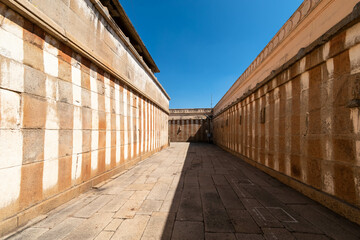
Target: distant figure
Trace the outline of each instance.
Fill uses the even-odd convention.
[[[206,131],[208,142],[209,143],[211,143],[211,140],[212,136],[211,131],[210,133],[207,129]]]

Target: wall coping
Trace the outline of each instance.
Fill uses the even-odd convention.
[[[247,68],[224,95],[214,107],[215,110],[219,104],[223,101],[229,96],[231,96],[236,89],[236,87],[247,80],[248,78],[269,56],[297,27],[316,7],[322,0],[305,0],[280,29],[264,48]]]
[[[168,109],[165,108],[153,98],[139,89],[124,76],[103,61],[101,61],[101,58],[95,54],[85,44],[81,43],[70,34],[63,28],[56,23],[49,17],[29,2],[25,0],[0,0],[2,2],[16,11],[32,22],[36,24],[54,37],[72,48],[80,54],[85,56],[94,63],[107,71],[129,86],[131,88],[143,95],[153,102],[165,112],[169,113]],[[129,50],[135,57],[156,85],[168,100],[171,99],[164,89],[153,73],[131,43],[128,37],[123,33],[119,27],[107,12],[99,0],[89,0],[100,14],[107,22]]]
[[[352,12],[339,22],[327,31],[324,34],[314,41],[308,46],[299,50],[297,54],[277,69],[272,71],[264,80],[256,84],[256,86],[246,92],[241,96],[234,101],[229,104],[225,107],[214,114],[214,119],[220,115],[235,105],[242,101],[248,97],[253,94],[262,87],[278,75],[283,71],[288,68],[292,65],[297,61],[304,57],[314,49],[330,40],[331,38],[343,30],[344,27],[350,27],[354,25],[360,21],[360,2],[355,5]]]

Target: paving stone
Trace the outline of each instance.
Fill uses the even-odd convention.
[[[210,188],[214,189],[215,187],[215,185],[211,176],[211,175],[206,176],[202,175],[201,175],[198,177],[200,188]]]
[[[91,218],[87,219],[79,226],[73,231],[64,238],[64,239],[68,240],[79,239],[94,239],[108,224],[112,219],[113,213],[95,213]]]
[[[93,195],[88,195],[86,196],[84,195],[71,201],[58,209],[55,209],[55,211],[50,212],[47,218],[36,224],[35,223],[35,227],[43,227],[52,228],[57,225],[68,217],[75,212],[82,209],[85,206],[98,197],[99,196]]]
[[[111,239],[114,233],[115,232],[107,231],[103,231],[93,240],[107,240]]]
[[[212,175],[213,180],[216,186],[217,185],[225,185],[225,186],[229,185],[229,184],[224,175]]]
[[[199,185],[197,176],[186,175],[184,179],[184,188],[199,188]]]
[[[119,192],[116,197],[122,199],[130,199],[130,197],[136,192],[134,191],[124,191],[126,190]]]
[[[149,184],[132,184],[126,187],[126,190],[134,190],[136,191],[149,190],[149,191],[152,190],[152,189],[154,185],[153,183]]]
[[[285,204],[311,204],[312,202],[313,201],[296,191],[287,187],[286,188],[282,187],[267,187],[269,188],[265,188],[265,190],[272,194],[275,197]]]
[[[291,205],[292,208],[303,217],[317,228],[321,230],[323,232],[328,236],[335,239],[359,239],[359,236],[354,235],[353,233],[342,228],[340,224],[336,222],[331,220],[324,215],[314,209],[310,206],[306,205]]]
[[[39,235],[38,239],[45,239],[43,240],[50,239],[62,239],[85,221],[85,219],[77,218],[70,217],[65,220],[40,236]]]
[[[254,199],[242,199],[242,203],[243,203],[246,209],[252,217],[260,227],[283,227],[283,226],[270,212],[257,201]]]
[[[49,230],[48,228],[28,228],[23,231],[9,238],[10,239],[15,240],[32,239],[36,239],[45,232]]]
[[[78,211],[74,214],[73,215],[74,217],[89,218],[101,208],[113,199],[114,197],[110,195],[102,195]]]
[[[136,213],[140,207],[143,201],[144,200],[140,200],[130,199],[115,213],[114,218],[133,218]]]
[[[116,212],[124,205],[127,200],[128,199],[124,199],[116,197],[110,201],[104,206],[100,209],[99,208],[99,212]]]
[[[286,239],[287,240],[295,239],[293,235],[290,232],[283,228],[263,228],[262,231],[263,229],[265,239],[270,240]]]
[[[169,183],[159,182],[157,182],[152,189],[147,197],[147,199],[159,200],[163,200],[167,197],[166,196],[169,189]]]
[[[154,177],[148,177],[145,182],[147,184],[155,184],[158,180],[158,178]]]
[[[205,231],[214,232],[234,232],[234,228],[231,222],[216,190],[206,189],[201,189],[201,198],[203,205],[203,213],[204,217]]]
[[[231,187],[228,185],[219,185],[215,188],[217,188],[218,192],[223,203],[226,209],[241,209],[241,210],[245,209],[243,205],[238,197]]]
[[[201,222],[181,221],[175,221],[174,228],[172,235],[172,240],[189,240],[200,239],[198,240],[204,239],[204,224]]]
[[[293,235],[296,239],[303,240],[329,240],[330,238],[325,235],[316,234],[306,233],[295,233],[297,232],[293,233]]]
[[[180,202],[179,209],[177,215],[177,220],[199,221],[203,221],[203,217],[202,215],[203,213],[201,201],[199,189],[197,188],[185,188],[187,189],[183,189]]]
[[[135,191],[135,192],[130,198],[130,199],[137,200],[143,200],[141,201],[145,200],[150,192],[151,191]]]
[[[181,188],[180,190],[176,190],[176,189],[174,190],[169,190],[167,195],[159,211],[162,212],[169,212],[174,213],[172,212],[177,212],[180,204],[181,195],[182,193]]]
[[[220,240],[218,239],[225,240],[236,240],[236,238],[234,234],[232,233],[205,233],[205,240]]]
[[[260,228],[255,222],[249,213],[245,210],[228,210],[228,213],[232,223],[234,226],[236,232],[243,233],[262,233],[261,229]]]
[[[149,199],[145,199],[140,208],[137,212],[136,214],[145,214],[150,215],[155,211],[159,211],[160,208],[163,202],[163,201]]]
[[[143,235],[141,239],[160,239],[164,240],[171,239],[171,236],[175,218],[175,214],[174,213],[154,212],[151,217],[147,225]]]
[[[142,215],[137,215],[132,219],[125,219],[114,234],[112,238],[112,239],[116,240],[117,239],[127,239],[131,240],[140,239],[150,218],[150,216]]]
[[[121,219],[115,218],[105,227],[104,231],[110,231],[115,232],[120,225],[124,220],[125,219]]]
[[[257,234],[250,234],[236,233],[235,236],[236,234],[236,239],[239,240],[264,240],[264,239],[263,235]]]

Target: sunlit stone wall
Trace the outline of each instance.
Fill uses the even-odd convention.
[[[321,38],[314,41],[281,67],[276,69],[253,88],[233,102],[228,102],[228,107],[216,111],[214,118],[214,137],[216,144],[246,160],[256,166],[337,212],[360,224],[360,112],[360,8],[355,8],[351,14],[343,18],[342,22],[334,26]]]
[[[70,42],[63,41],[23,16],[22,9],[0,3],[0,235],[25,223],[30,219],[59,205],[104,180],[120,172],[153,153],[168,145],[168,96],[159,86],[155,78],[141,62],[141,58],[136,57],[107,24],[102,15],[87,1],[76,1],[54,1],[58,8],[52,8],[52,1],[47,1],[52,14],[64,19],[71,12],[78,13],[70,28],[81,28],[87,23],[87,40],[103,47],[103,51],[110,55],[103,55],[103,59],[94,53],[87,53],[95,59],[84,56],[85,50],[79,51],[72,48]],[[35,11],[37,2],[32,0]],[[68,36],[73,32],[69,28]],[[100,67],[99,62],[105,64]]]

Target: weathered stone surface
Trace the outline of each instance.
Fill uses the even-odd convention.
[[[181,221],[175,221],[174,228],[172,236],[172,239],[177,240],[181,240],[200,239],[204,239],[204,224],[201,222]]]
[[[17,234],[10,238],[13,239],[17,240],[26,239],[37,239],[42,234],[47,231],[49,230],[45,228],[28,228],[23,231]]]
[[[110,231],[115,232],[120,225],[124,220],[125,219],[118,219],[117,218],[113,219],[105,228],[104,231]]]
[[[97,239],[236,239],[295,239],[358,239],[360,235],[358,226],[340,217],[309,199],[298,204],[290,204],[286,205],[275,196],[279,192],[285,194],[293,191],[274,179],[265,184],[269,176],[238,159],[211,145],[205,144],[172,143],[172,148],[160,152],[156,155],[114,179],[98,189],[85,194],[63,206],[56,209],[49,213],[47,217],[23,232],[45,239],[79,239],[86,238]],[[200,175],[191,168],[185,168],[178,177],[165,176],[153,177],[160,173],[155,168],[143,171],[141,166],[148,166],[156,163],[163,166],[167,165],[166,169],[178,169],[184,166],[192,166],[195,158],[185,158],[186,154],[200,156],[201,162],[205,164],[209,160],[213,167],[221,165],[225,161],[228,167],[221,170],[229,184],[220,184],[216,185],[210,175]],[[164,201],[147,198],[151,191],[147,190],[125,190],[124,186],[136,182],[144,182],[148,178],[156,178],[155,186],[160,183],[170,186]],[[251,198],[245,197],[234,189],[239,186],[243,189],[252,193]],[[233,178],[236,171],[239,176],[234,184],[228,180]],[[250,175],[252,183],[237,180],[245,178]],[[108,194],[112,188],[116,188],[117,194]],[[188,184],[183,183],[186,176],[188,176]],[[122,191],[117,187],[122,184]],[[169,162],[170,156],[173,160]],[[23,236],[19,233],[17,237]]]
[[[99,197],[86,206],[81,209],[73,215],[75,217],[88,218],[90,217],[105,205],[114,198],[112,197],[114,196],[104,195]]]
[[[177,220],[185,221],[201,221],[203,220],[202,211],[202,207],[199,189],[195,188],[185,188],[187,189],[183,189],[180,202],[179,209],[177,215]]]
[[[263,229],[265,239],[290,239],[295,239],[293,235],[288,231],[286,229],[280,228],[263,228],[262,231]]]
[[[113,236],[112,239],[140,239],[148,222],[150,218],[150,216],[141,215],[137,215],[132,219],[125,219],[120,226]]]
[[[92,239],[96,237],[109,223],[112,219],[113,213],[95,213],[91,218],[87,219],[79,226],[73,231],[68,234],[64,239],[68,240],[73,239]]]
[[[206,233],[205,236],[205,240],[215,240],[219,239],[228,240],[236,240],[235,234],[231,233]]]
[[[75,229],[85,221],[85,220],[86,219],[69,217],[62,222],[51,229],[40,236],[39,235],[38,239],[44,239],[42,240],[51,239],[62,239]]]
[[[173,230],[173,226],[175,218],[175,214],[173,213],[157,212],[153,212],[144,232],[142,239],[171,239],[172,232]]]
[[[159,210],[162,205],[163,201],[148,199],[146,199],[142,204],[140,208],[137,212],[137,214],[143,214],[150,215],[154,212],[159,211]]]

